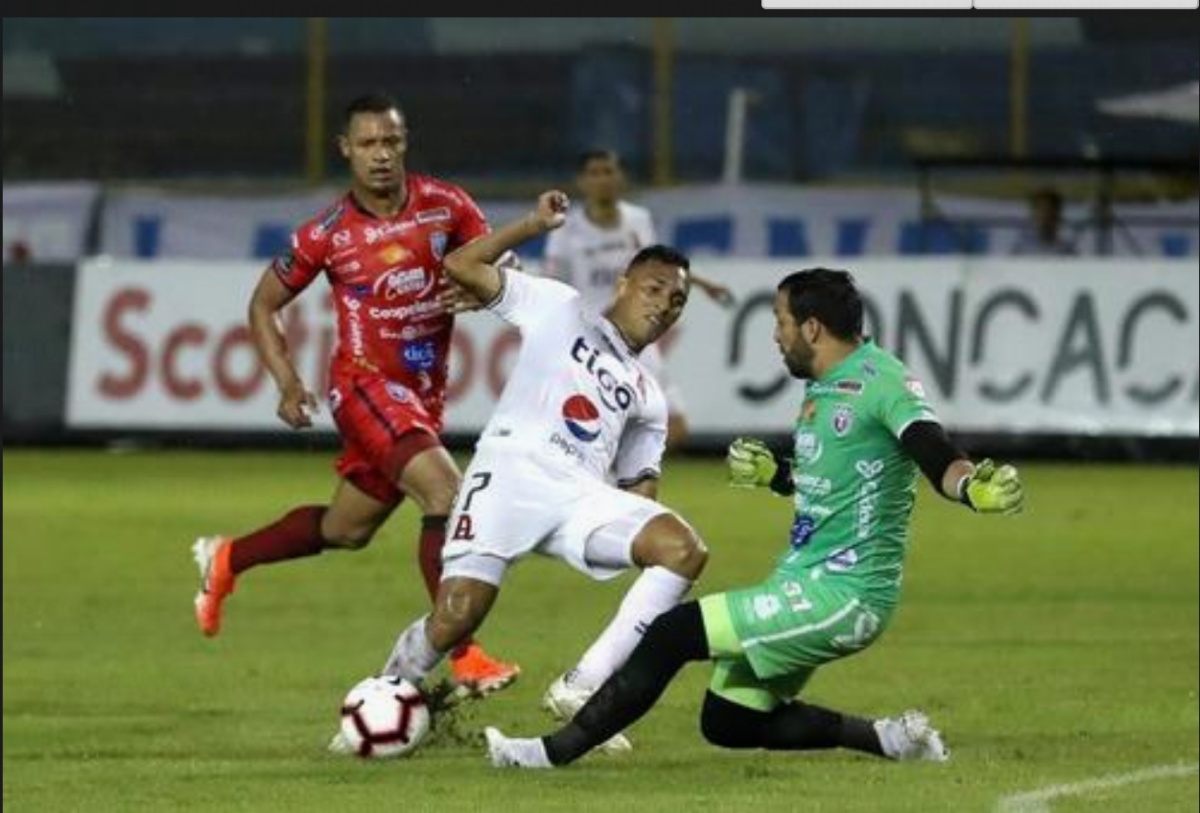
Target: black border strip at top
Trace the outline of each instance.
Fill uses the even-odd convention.
[[[835,11],[763,10],[758,0],[579,0],[567,5],[558,0],[526,0],[520,3],[506,3],[502,9],[481,0],[408,0],[399,6],[394,2],[363,2],[335,7],[312,0],[294,0],[286,6],[289,13],[298,16],[325,16],[333,13],[339,16],[396,16],[397,8],[402,8],[406,16],[462,16],[475,15],[497,18],[497,11],[517,24],[522,18],[584,17],[816,17],[936,18],[957,17],[1071,17],[1098,15],[1111,15],[1143,18],[1147,15],[1176,15],[1179,28],[1200,34],[1199,15],[1194,11],[1129,9],[1111,10],[1035,10],[948,10],[846,11],[839,14]],[[218,17],[224,9],[230,12],[229,17],[274,16],[279,9],[279,2],[237,3],[232,0],[210,0],[204,4],[183,2],[171,4],[172,16]],[[69,2],[33,2],[29,0],[7,0],[5,20],[23,15],[54,19],[94,15],[94,9],[80,0]],[[120,2],[104,3],[109,17],[161,17],[165,6],[160,2]],[[1037,6],[1039,0],[1027,0],[1031,6]]]

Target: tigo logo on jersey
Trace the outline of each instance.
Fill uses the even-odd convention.
[[[574,395],[565,401],[562,408],[562,416],[569,431],[578,440],[590,443],[599,437],[601,429],[600,413],[594,403],[586,397],[581,395]]]
[[[435,345],[432,339],[404,344],[402,352],[403,359],[407,368],[415,372],[425,372],[434,369],[437,365],[438,359]]]

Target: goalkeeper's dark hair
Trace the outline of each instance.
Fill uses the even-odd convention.
[[[851,340],[861,336],[863,328],[863,302],[851,274],[847,271],[824,268],[811,268],[790,274],[779,283],[778,290],[786,292],[789,311],[796,322],[800,323],[809,318],[817,318],[834,336],[844,340]]]
[[[386,113],[395,109],[403,118],[403,111],[395,98],[389,94],[382,92],[371,92],[354,98],[345,106],[343,121],[343,129],[347,131],[354,116],[363,113]]]

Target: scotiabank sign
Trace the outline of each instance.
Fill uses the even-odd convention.
[[[1161,435],[1195,437],[1200,431],[1200,286],[1193,261],[919,260],[864,260],[853,265],[865,298],[867,330],[883,345],[905,359],[945,423],[953,429],[992,432]],[[76,293],[68,406],[68,423],[77,428],[288,430],[276,419],[276,388],[257,359],[246,325],[246,307],[262,268],[256,264],[123,262],[82,266]],[[739,302],[723,310],[696,292],[665,350],[670,377],[683,396],[692,430],[706,433],[787,432],[793,424],[804,389],[785,373],[773,340],[773,303],[778,279],[796,265],[760,260],[697,260],[697,268],[732,287]],[[489,417],[519,347],[518,335],[489,313],[460,317],[455,332],[448,391],[447,430],[458,433],[477,433]],[[325,395],[327,360],[335,344],[334,315],[327,286],[317,282],[285,312],[283,323],[296,366],[311,389]],[[332,429],[326,408],[317,417],[318,428]]]
[[[290,431],[276,419],[277,393],[273,382],[256,355],[246,318],[248,301],[262,271],[262,265],[241,263],[153,263],[96,261],[81,266],[75,304],[67,417],[70,425],[79,428],[270,430]],[[456,332],[448,390],[450,431],[477,431],[487,419],[519,344],[516,334],[488,315],[462,319]],[[323,399],[327,393],[328,361],[336,342],[335,315],[330,290],[319,281],[284,311],[282,325],[294,363],[308,386]],[[318,430],[334,428],[324,406],[314,420]]]

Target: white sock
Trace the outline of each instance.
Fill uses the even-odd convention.
[[[428,616],[422,616],[400,634],[384,667],[383,674],[389,676],[399,676],[418,684],[443,658],[444,654],[436,651],[431,645],[426,634],[425,627]]]
[[[645,570],[628,591],[612,621],[585,653],[574,670],[569,673],[568,681],[575,686],[590,689],[597,688],[617,669],[624,664],[654,619],[677,604],[692,586],[689,580],[661,566],[655,566]]]

